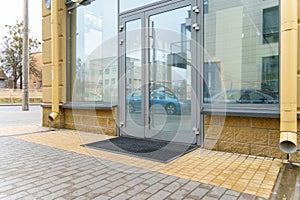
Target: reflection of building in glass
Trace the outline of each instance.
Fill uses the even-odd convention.
[[[218,60],[220,64],[216,66],[221,68],[205,73],[208,85],[213,79],[211,78],[219,76],[218,80],[224,84],[224,90],[235,89],[249,88],[263,90],[273,82],[270,88],[274,93],[278,92],[278,73],[275,72],[279,67],[278,59],[267,59],[267,57],[278,57],[278,8],[276,1],[265,1],[258,3],[255,1],[245,1],[241,2],[235,1],[220,1],[217,5],[211,6],[209,11],[205,16],[205,50],[207,51],[205,57],[205,62],[208,63]],[[266,66],[273,65],[273,73],[272,77],[266,75]],[[212,95],[221,92],[212,88]],[[265,80],[268,78],[272,78],[272,80]],[[214,75],[211,73],[219,73]]]
[[[85,83],[85,89],[90,92],[88,92],[89,94],[86,98],[92,99],[93,96],[95,98],[91,101],[100,101],[111,102],[109,101],[116,102],[117,100],[117,86],[118,82],[116,81],[118,78],[117,70],[118,64],[118,58],[114,57],[109,57],[105,58],[101,58],[97,59],[89,60],[89,74],[87,75],[89,79],[86,85]]]

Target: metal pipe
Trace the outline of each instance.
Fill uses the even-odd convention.
[[[29,41],[28,37],[29,33],[28,22],[29,24],[28,15],[28,0],[24,0],[23,3],[23,20],[24,24],[23,31],[23,59],[22,64],[23,66],[22,71],[23,69],[23,73],[24,81],[23,79],[22,98],[22,111],[29,111]]]
[[[51,2],[51,24],[52,54],[52,111],[48,118],[51,121],[55,121],[57,118],[59,114],[59,38],[58,23],[59,11],[58,13],[59,7],[59,2],[58,0],[54,0],[52,1]]]
[[[297,151],[297,64],[298,30],[298,0],[285,0],[281,2],[281,40],[280,47],[281,45],[280,60],[280,140],[279,147],[281,151],[287,154],[293,153]]]

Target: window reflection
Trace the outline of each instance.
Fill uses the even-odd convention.
[[[69,47],[69,77],[68,75],[71,87],[69,91],[69,100],[76,102],[87,102],[91,101],[112,102],[117,102],[117,75],[116,71],[118,62],[117,53],[117,0],[108,2],[100,1],[92,1],[90,5],[80,6],[73,9],[68,12],[68,27],[69,39],[68,43]]]
[[[221,103],[244,104],[277,104],[279,101],[278,93],[279,89],[278,83],[279,77],[279,61],[278,57],[279,47],[278,42],[279,38],[278,34],[279,30],[278,0],[260,1],[242,1],[234,0],[230,1],[220,0],[207,0],[204,6],[209,5],[209,12],[204,13],[204,45],[205,51],[204,60],[204,103]]]

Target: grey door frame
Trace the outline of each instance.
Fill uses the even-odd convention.
[[[128,131],[136,131],[143,132],[142,137],[146,137],[149,130],[149,102],[144,100],[149,99],[148,89],[148,84],[144,84],[149,82],[149,66],[147,62],[148,58],[147,51],[149,46],[148,41],[148,32],[144,27],[148,27],[148,20],[150,16],[161,13],[177,9],[178,8],[191,5],[191,8],[200,8],[200,13],[192,12],[191,16],[192,24],[197,24],[201,29],[197,31],[195,30],[191,31],[193,43],[191,44],[193,49],[192,54],[192,88],[194,92],[192,96],[192,110],[191,115],[192,125],[191,129],[195,134],[195,141],[198,145],[203,146],[204,140],[204,125],[203,116],[201,116],[200,111],[202,106],[203,88],[202,86],[203,82],[202,78],[203,70],[203,17],[202,0],[177,0],[173,1],[162,1],[162,3],[156,3],[148,7],[144,6],[140,9],[135,9],[130,12],[121,13],[119,16],[119,67],[119,99],[118,116],[119,136]],[[143,89],[142,114],[141,112],[143,128],[130,128],[126,127],[126,105],[125,80],[124,78],[126,69],[125,68],[125,57],[126,45],[122,44],[125,39],[126,30],[122,30],[125,26],[126,22],[132,21],[137,19],[141,19],[142,27],[141,26],[142,34],[146,36],[142,38],[142,71]]]

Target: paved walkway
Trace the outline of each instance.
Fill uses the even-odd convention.
[[[155,200],[160,199],[244,199],[259,199],[252,195],[244,194],[231,190],[181,178],[130,166],[111,161],[88,156],[28,142],[8,137],[1,137],[0,140],[0,177],[1,181],[0,186],[0,199],[43,199],[47,200],[54,199],[118,199],[122,200],[127,199],[151,199]]]
[[[85,148],[79,145],[108,138],[107,136],[79,132],[67,130],[58,130],[52,131],[47,128],[32,125],[20,127],[7,127],[0,129],[0,199],[123,199],[248,199],[269,199],[281,165],[281,160],[211,151],[199,149],[169,163],[164,164],[138,158],[91,149]]]

